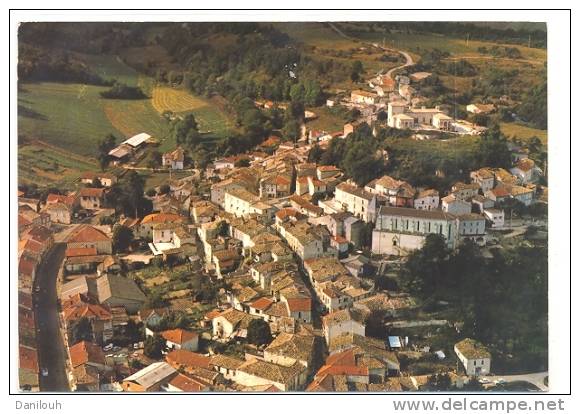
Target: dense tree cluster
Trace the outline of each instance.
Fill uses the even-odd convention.
[[[108,165],[110,161],[109,153],[116,145],[117,138],[113,134],[109,134],[104,138],[98,141],[97,146],[97,157],[101,170],[104,170]]]
[[[201,136],[197,122],[193,114],[188,114],[182,119],[178,119],[173,122],[171,126],[171,130],[170,134],[172,135],[174,141],[179,145],[181,145],[193,152],[200,143]]]
[[[342,169],[345,173],[347,177],[351,178],[359,185],[363,185],[367,183],[371,180],[380,176],[385,171],[385,162],[382,150],[377,139],[375,139],[368,124],[363,123],[354,130],[346,139],[336,138],[332,139],[327,149],[323,150],[316,146],[311,153],[309,158],[324,165],[335,165]]]
[[[521,104],[517,106],[516,111],[519,116],[526,122],[539,129],[547,129],[548,116],[547,107],[547,75],[545,69],[544,71],[540,83],[533,87],[528,89],[523,95]]]
[[[101,85],[105,86],[111,84],[92,71],[86,64],[71,54],[65,51],[44,50],[24,43],[19,43],[18,72],[19,81],[47,81]]]
[[[518,356],[513,363],[523,367],[540,370],[546,369],[547,359],[547,260],[547,250],[546,246],[518,247],[506,250],[492,250],[493,256],[490,260],[483,257],[478,247],[468,242],[461,245],[457,251],[449,251],[440,235],[428,235],[422,249],[413,252],[401,268],[399,277],[403,288],[426,301],[446,300],[456,305],[463,320],[462,335],[476,338],[490,345],[502,355],[511,354]]]
[[[501,57],[513,59],[519,59],[523,57],[519,48],[513,47],[509,47],[493,46],[489,48],[484,46],[477,48],[479,53],[483,54],[487,54],[491,55],[495,57]]]
[[[145,197],[144,191],[145,179],[132,169],[124,176],[122,180],[112,186],[107,194],[107,200],[110,205],[115,208],[117,213],[132,217],[141,217],[151,212],[152,208],[152,202]]]
[[[125,99],[130,100],[143,99],[147,98],[147,97],[140,87],[134,86],[129,86],[123,83],[115,82],[110,89],[100,92],[101,97],[108,99]]]

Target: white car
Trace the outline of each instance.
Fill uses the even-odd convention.
[[[48,375],[48,369],[46,368],[42,368],[41,372],[42,374],[42,376],[47,377]]]
[[[114,345],[113,344],[109,344],[104,347],[103,348],[104,351],[108,351],[112,350]]]
[[[488,384],[492,382],[489,379],[485,378],[481,378],[477,381],[481,384]]]
[[[507,383],[506,379],[500,378],[496,380],[495,379],[494,384],[498,385],[502,385]]]

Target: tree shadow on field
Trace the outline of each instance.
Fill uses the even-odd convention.
[[[21,105],[18,105],[18,116],[21,116],[29,118],[38,120],[47,121],[48,119],[46,116],[40,113],[29,108],[25,107]]]

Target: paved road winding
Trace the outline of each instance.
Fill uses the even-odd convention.
[[[39,267],[35,284],[35,291],[34,295],[36,324],[38,329],[37,334],[39,361],[40,368],[49,370],[47,376],[40,375],[40,390],[52,392],[63,391],[69,391],[69,385],[65,368],[66,360],[66,353],[59,327],[59,314],[57,304],[57,292],[56,287],[58,272],[64,258],[65,244],[61,243],[56,243]]]
[[[532,373],[527,374],[513,375],[505,375],[489,376],[481,377],[493,381],[502,379],[508,382],[524,381],[532,384],[539,388],[541,391],[546,392],[550,389],[544,384],[544,380],[548,375],[548,371],[544,372]]]
[[[386,75],[390,78],[392,78],[392,74],[396,71],[403,68],[414,65],[414,62],[412,58],[407,52],[400,50],[395,50],[399,53],[405,58],[405,63],[402,65],[393,68],[387,71]],[[360,41],[360,40],[350,36],[346,34],[335,25],[329,22],[329,26],[338,34],[342,37],[349,40],[353,40]],[[368,42],[364,42],[364,44],[376,46],[385,51],[390,50],[392,51],[394,49],[389,49],[384,47],[378,46]]]

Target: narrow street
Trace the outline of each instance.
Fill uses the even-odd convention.
[[[69,385],[65,368],[66,353],[60,331],[56,283],[59,269],[64,258],[65,243],[56,243],[39,267],[34,288],[34,295],[35,315],[37,327],[37,333],[39,364],[41,370],[40,381],[40,391],[69,391]],[[42,375],[43,369],[48,371],[46,376]]]

